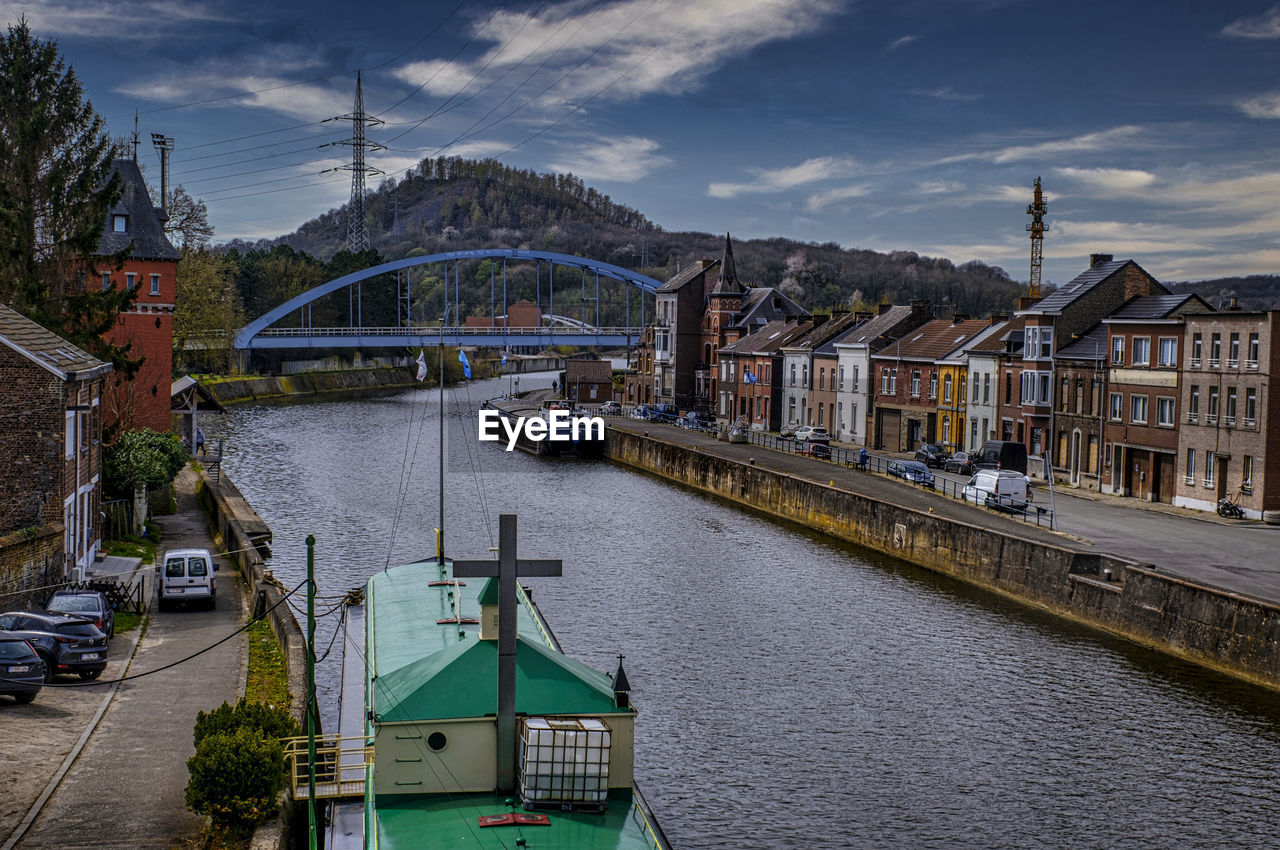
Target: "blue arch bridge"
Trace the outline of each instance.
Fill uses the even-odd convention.
[[[553,252],[499,248],[449,252],[396,260],[349,274],[316,286],[275,308],[236,332],[234,348],[241,351],[272,349],[409,347],[432,346],[546,347],[552,345],[618,347],[637,343],[646,322],[646,301],[661,285],[660,281],[605,262]],[[468,327],[462,318],[462,262],[502,259],[502,264],[490,263],[490,313],[493,327]],[[542,320],[537,327],[505,327],[508,304],[507,261],[534,265],[535,303]],[[410,269],[433,264],[444,264],[445,315],[438,322],[414,321],[415,306],[411,295]],[[396,325],[366,326],[363,321],[364,280],[392,273],[396,275]],[[316,327],[311,320],[313,303],[345,288],[348,295],[347,325],[340,327]],[[575,318],[556,314],[554,284],[557,271],[567,268],[580,270]],[[624,288],[624,323],[620,326],[600,326],[601,277],[608,286]],[[274,326],[297,314],[296,326]],[[474,289],[468,295],[475,302]]]

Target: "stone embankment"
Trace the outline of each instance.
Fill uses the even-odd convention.
[[[1280,689],[1280,606],[1161,573],[1154,565],[1143,565],[1071,545],[1065,538],[1013,524],[960,505],[927,505],[912,496],[899,504],[889,501],[895,491],[879,492],[874,477],[858,473],[870,487],[848,486],[825,471],[816,471],[816,480],[778,468],[765,468],[753,458],[731,456],[744,446],[687,445],[626,428],[609,427],[604,451],[610,459],[953,577],[1194,662],[1275,689]]]

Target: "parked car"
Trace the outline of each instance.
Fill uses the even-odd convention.
[[[649,405],[641,404],[634,408],[630,413],[631,418],[642,420],[648,420],[650,418],[650,413],[651,409]]]
[[[797,430],[801,427],[799,422],[792,421],[781,427],[780,432],[779,431],[781,437],[794,437]]]
[[[798,441],[816,440],[817,441],[830,441],[830,436],[825,427],[821,426],[801,426],[795,432],[794,439]]]
[[[172,603],[200,603],[211,609],[216,608],[216,582],[214,574],[219,568],[210,551],[203,549],[179,549],[166,552],[163,558],[157,560],[157,584],[158,606],[162,610]]]
[[[941,445],[933,443],[922,443],[915,452],[915,460],[924,463],[927,467],[943,468],[950,453]]]
[[[967,452],[959,451],[947,458],[944,463],[944,471],[972,475],[975,469],[971,457]]]
[[[30,703],[35,699],[45,679],[45,666],[43,661],[29,642],[24,639],[0,633],[0,694],[12,695],[20,704]]]
[[[714,422],[708,414],[697,411],[689,411],[680,421],[681,426],[687,429],[698,430],[706,430],[713,426]]]
[[[107,664],[107,639],[105,634],[88,620],[59,613],[18,611],[0,614],[0,636],[24,639],[34,648],[45,666],[44,680],[48,681],[58,674],[75,674],[85,680],[97,679]]]
[[[622,407],[620,402],[616,400],[607,400],[598,408],[598,414],[604,416],[618,416],[622,414]]]
[[[986,441],[972,458],[976,469],[998,469],[1017,472],[1023,475],[1027,475],[1027,453],[1025,445],[1020,442],[1012,441]]]
[[[677,407],[673,404],[657,404],[652,406],[649,419],[656,421],[673,424],[679,419],[679,413]]]
[[[1009,470],[978,469],[962,491],[962,497],[964,501],[1010,512],[1025,512],[1032,501],[1029,479],[1026,475]]]
[[[932,488],[934,484],[934,475],[923,462],[911,460],[905,461],[895,461],[889,463],[887,469],[888,474],[919,485]]]
[[[76,591],[60,590],[55,592],[45,605],[45,609],[50,612],[71,614],[89,620],[109,638],[114,636],[114,610],[104,593],[97,591]]]

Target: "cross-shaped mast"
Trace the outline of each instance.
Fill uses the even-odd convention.
[[[516,515],[504,514],[499,517],[498,560],[454,560],[453,571],[455,578],[497,577],[499,590],[498,635],[497,788],[500,793],[509,793],[515,789],[516,755],[515,717],[517,620],[516,587],[518,576],[562,576],[562,561],[558,559],[517,559]]]

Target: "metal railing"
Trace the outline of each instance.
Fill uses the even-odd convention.
[[[365,737],[343,737],[335,735],[318,735],[315,739],[316,799],[362,798],[365,793],[367,770],[373,763],[373,747],[367,744]],[[303,736],[283,739],[291,792],[295,800],[309,799],[310,763],[308,759],[308,738]]]
[[[277,337],[295,337],[402,336],[531,336],[555,335],[566,336],[579,336],[585,333],[596,335],[638,335],[643,332],[643,328],[616,327],[604,327],[587,329],[561,326],[533,327],[483,327],[444,326],[432,326],[336,327],[274,327],[262,329],[256,336]]]

